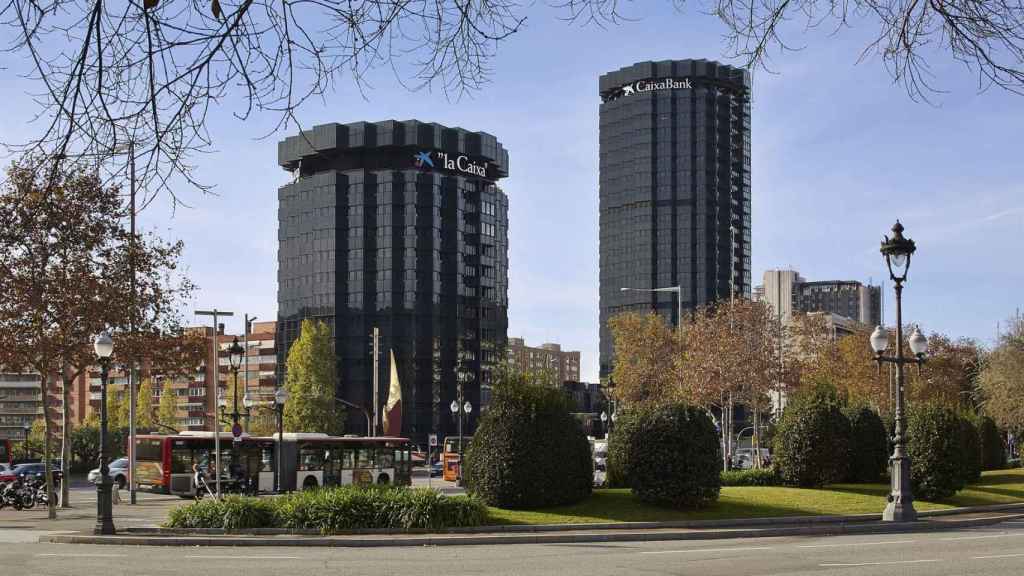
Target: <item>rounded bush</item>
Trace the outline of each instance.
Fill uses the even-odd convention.
[[[964,487],[963,460],[964,443],[960,416],[951,409],[931,404],[912,406],[907,421],[907,450],[911,460],[911,479],[912,489],[917,499],[935,501],[951,496]]]
[[[1006,467],[1006,453],[1003,445],[1002,436],[993,419],[987,416],[981,416],[978,421],[978,431],[981,444],[982,462],[982,466],[983,470],[998,470]]]
[[[514,382],[495,387],[491,404],[481,419],[465,457],[464,480],[467,490],[491,506],[516,509],[544,507],[574,503],[590,496],[593,484],[593,460],[590,445],[577,419],[571,416],[567,398],[560,389],[522,382]]]
[[[981,440],[972,416],[968,415],[960,415],[960,431],[963,448],[961,452],[961,473],[965,484],[975,483],[981,479],[982,465]]]
[[[840,408],[835,393],[827,389],[818,389],[795,397],[786,408],[778,424],[773,444],[773,463],[782,482],[789,485],[813,487],[841,481],[846,478],[850,463],[851,427],[849,421]]]
[[[847,482],[868,483],[878,482],[887,469],[888,460],[890,455],[888,434],[881,417],[867,406],[844,409],[851,428],[850,442],[851,459],[848,473],[846,478]]]
[[[614,453],[615,462],[621,469],[632,492],[644,502],[680,508],[698,508],[718,501],[721,485],[721,459],[718,436],[711,420],[705,410],[687,405],[672,405],[639,409],[619,418],[609,446],[609,458]]]

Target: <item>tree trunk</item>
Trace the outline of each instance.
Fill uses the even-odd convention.
[[[61,452],[62,468],[62,475],[60,503],[60,508],[70,508],[69,493],[71,452],[70,445],[70,431],[71,427],[70,418],[70,388],[74,378],[69,378],[66,366],[62,371],[62,448]]]
[[[49,372],[43,369],[41,379],[41,384],[44,424],[43,458],[45,481],[47,500],[48,519],[54,520],[57,518],[54,497],[50,458],[51,450],[51,440],[52,426],[50,414],[48,407],[48,386],[49,378],[47,374]]]

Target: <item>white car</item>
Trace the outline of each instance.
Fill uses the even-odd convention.
[[[128,458],[119,458],[108,465],[109,471],[109,475],[112,480],[118,487],[118,489],[123,489],[127,486],[128,472]],[[100,473],[98,468],[89,471],[87,478],[89,482],[95,484],[99,482]]]

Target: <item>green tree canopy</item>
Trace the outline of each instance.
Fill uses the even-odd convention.
[[[286,389],[290,395],[284,413],[284,428],[291,432],[323,432],[331,434],[340,434],[342,430],[341,415],[335,400],[336,380],[335,354],[333,350],[330,327],[321,321],[303,320],[299,338],[291,345],[286,364]]]
[[[156,422],[163,426],[175,429],[179,429],[177,415],[177,399],[169,381],[164,381],[162,385],[158,408],[157,411]]]

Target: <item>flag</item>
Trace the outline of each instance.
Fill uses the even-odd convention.
[[[390,351],[390,384],[388,394],[387,402],[385,406],[383,420],[384,436],[400,436],[402,427],[402,394],[394,352],[392,348]]]

